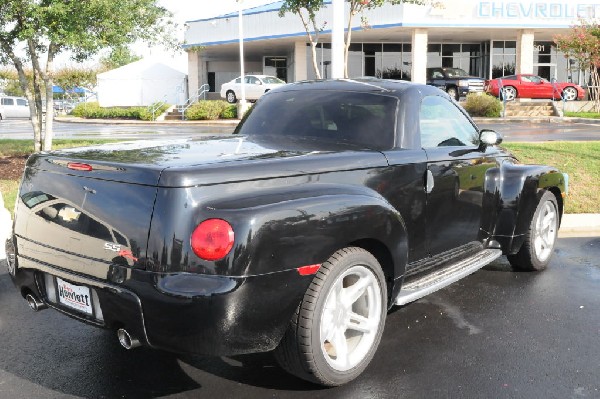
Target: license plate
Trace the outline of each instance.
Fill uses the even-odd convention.
[[[90,288],[83,286],[78,286],[67,282],[57,277],[56,279],[57,283],[57,291],[59,302],[68,307],[90,315],[93,313],[92,308],[91,295]]]

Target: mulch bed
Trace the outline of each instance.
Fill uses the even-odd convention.
[[[0,180],[20,180],[22,176],[25,165],[27,158],[26,156],[19,156],[17,157],[4,157],[0,158]]]

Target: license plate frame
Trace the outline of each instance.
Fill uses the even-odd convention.
[[[74,310],[89,316],[94,316],[94,311],[92,290],[93,289],[87,286],[74,284],[55,276],[56,284],[56,291],[57,303],[72,310]]]

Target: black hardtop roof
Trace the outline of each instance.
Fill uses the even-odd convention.
[[[429,86],[400,80],[381,79],[365,77],[367,78],[345,79],[315,80],[309,81],[300,81],[286,85],[277,89],[277,92],[289,90],[326,90],[371,92],[375,93],[388,94],[397,96],[401,93],[408,89],[423,89]]]

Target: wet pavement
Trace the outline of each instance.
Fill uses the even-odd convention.
[[[600,140],[600,124],[572,123],[534,123],[514,122],[492,123],[487,122],[478,124],[480,128],[486,128],[495,130],[503,134],[504,142],[526,142],[549,141],[591,141]]]
[[[234,131],[234,126],[187,124],[146,124],[140,125],[112,124],[74,123],[54,122],[55,138],[74,138],[137,139],[198,137],[209,134],[229,134]],[[540,123],[506,122],[483,122],[478,125],[482,128],[489,128],[494,129],[502,133],[506,142],[549,141],[583,141],[600,140],[600,124],[572,123]],[[33,131],[29,120],[2,120],[0,124],[0,139],[10,138],[17,139],[29,139],[33,137]]]
[[[362,376],[346,386],[324,389],[291,377],[277,367],[269,354],[217,358],[177,355],[141,348],[128,352],[121,348],[112,333],[82,324],[52,310],[32,313],[9,280],[5,266],[0,264],[0,398],[60,398],[64,397],[109,398],[138,398],[157,397],[192,398],[208,397],[231,398],[513,398],[600,398],[599,362],[600,356],[600,236],[586,237],[561,237],[548,270],[541,273],[514,272],[503,258],[468,277],[423,299],[390,312],[380,347],[372,363]]]
[[[66,123],[55,121],[54,126],[54,137],[58,139],[68,138],[72,139],[76,138],[113,139],[156,139],[194,137],[207,134],[230,134],[235,128],[231,126],[223,126],[173,124],[168,125],[160,124],[105,124],[83,123]],[[10,120],[0,121],[0,139],[33,139],[33,131],[30,120]]]

